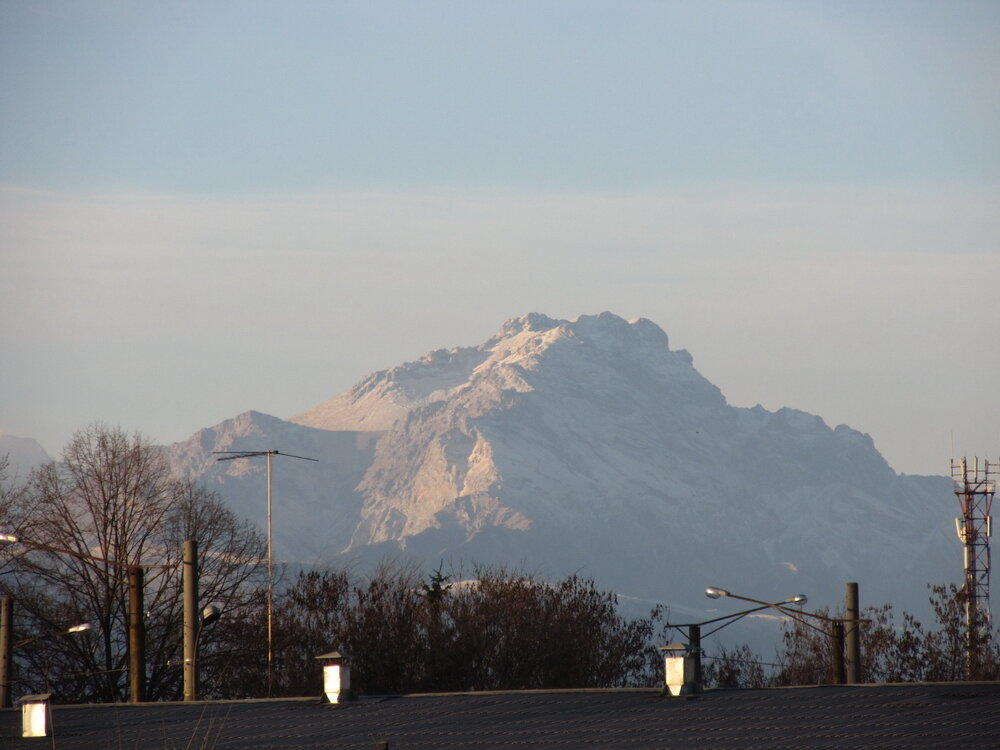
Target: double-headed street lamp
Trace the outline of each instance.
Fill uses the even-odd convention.
[[[803,594],[778,603],[770,603],[736,594],[718,587],[708,587],[705,591],[706,596],[713,599],[727,597],[760,605],[758,609],[771,608],[797,622],[830,638],[831,645],[833,674],[832,679],[835,684],[855,683],[859,682],[860,662],[860,620],[857,615],[857,584],[848,584],[848,610],[854,617],[842,618],[833,618],[797,610],[788,609],[785,605],[791,603],[799,604],[808,601]],[[849,656],[849,670],[845,668],[845,623],[850,625],[851,642],[848,648]],[[809,618],[829,623],[831,630],[827,631],[802,618]]]
[[[672,644],[661,648],[665,653],[665,673],[667,688],[672,694],[677,695],[700,692],[702,688],[701,639],[749,615],[770,608],[781,609],[782,605],[793,604],[803,604],[808,600],[804,594],[799,594],[775,603],[752,600],[746,600],[759,604],[756,607],[696,623],[675,624],[667,623],[668,626],[679,629],[687,628],[688,644]],[[729,593],[711,586],[706,592],[710,597],[715,598]],[[702,626],[722,623],[707,633],[702,634]]]
[[[752,610],[748,610],[746,614],[768,608],[772,608],[782,612],[784,605],[791,604],[806,604],[809,598],[804,594],[799,594],[785,599],[780,602],[772,603],[733,594],[725,589],[714,587],[707,587],[705,593],[709,598],[716,599],[723,597],[729,597],[760,605]]]

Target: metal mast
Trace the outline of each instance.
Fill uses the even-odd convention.
[[[990,618],[989,595],[990,564],[991,508],[996,483],[990,478],[997,475],[1000,462],[990,463],[987,459],[981,469],[978,458],[974,457],[971,467],[966,458],[951,461],[951,472],[954,483],[954,493],[958,501],[962,515],[956,519],[956,532],[964,547],[965,581],[962,592],[964,598],[967,630],[968,679],[978,679],[979,654],[989,632]]]
[[[272,501],[271,456],[278,455],[309,461],[317,462],[317,459],[283,453],[277,450],[265,451],[215,451],[214,454],[228,454],[216,460],[222,461],[262,456],[266,456],[267,462],[267,493],[266,516],[267,546],[267,662],[267,691],[270,698],[272,690],[273,662],[273,566],[272,543]]]

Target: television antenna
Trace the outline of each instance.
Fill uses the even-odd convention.
[[[267,478],[267,496],[266,519],[267,547],[267,667],[268,697],[271,697],[273,670],[273,565],[272,542],[272,496],[271,457],[278,455],[308,461],[318,462],[318,459],[289,454],[276,450],[264,451],[212,451],[216,455],[222,455],[217,461],[223,461],[266,456]]]

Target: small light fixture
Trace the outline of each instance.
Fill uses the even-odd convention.
[[[350,680],[350,657],[346,654],[336,651],[327,653],[315,657],[323,663],[324,693],[330,704],[336,704],[353,699]]]
[[[201,625],[203,626],[211,624],[218,620],[221,616],[222,612],[220,608],[214,605],[208,605],[201,611]]]

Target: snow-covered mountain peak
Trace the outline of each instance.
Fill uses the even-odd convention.
[[[435,350],[418,360],[372,374],[347,391],[307,411],[291,417],[292,422],[321,429],[383,431],[392,429],[417,408],[445,401],[477,384],[487,384],[495,392],[527,392],[548,383],[582,380],[592,377],[605,383],[605,390],[617,390],[621,385],[616,380],[647,383],[669,381],[668,390],[687,400],[717,406],[726,403],[720,392],[694,369],[688,352],[669,350],[667,333],[645,317],[628,321],[610,312],[580,316],[573,320],[560,320],[535,312],[505,321],[497,334],[479,346]],[[494,398],[478,394],[476,401]]]
[[[530,313],[519,318],[508,320],[493,339],[484,344],[484,348],[512,352],[529,341],[537,345],[551,344],[561,338],[573,338],[603,350],[619,350],[623,348],[650,350],[668,350],[668,338],[666,333],[654,323],[644,318],[638,318],[628,321],[610,312],[603,312],[597,315],[582,315],[572,320],[557,320],[539,313]]]
[[[532,313],[510,319],[505,322],[492,341],[497,341],[514,337],[524,332],[538,332],[545,331],[558,326],[564,321],[558,321],[540,313]]]
[[[550,354],[553,349],[583,347],[603,356],[651,361],[672,353],[679,364],[691,366],[687,352],[669,353],[666,334],[655,324],[642,318],[629,322],[609,312],[581,316],[572,321],[554,319],[540,313],[531,313],[506,321],[496,335],[479,346],[434,350],[418,360],[372,374],[345,392],[307,411],[291,417],[291,422],[324,429],[382,431],[390,429],[414,409],[446,399],[477,377],[489,377],[504,389],[531,390],[510,368],[520,371],[538,369],[542,355],[556,363],[560,356]]]

